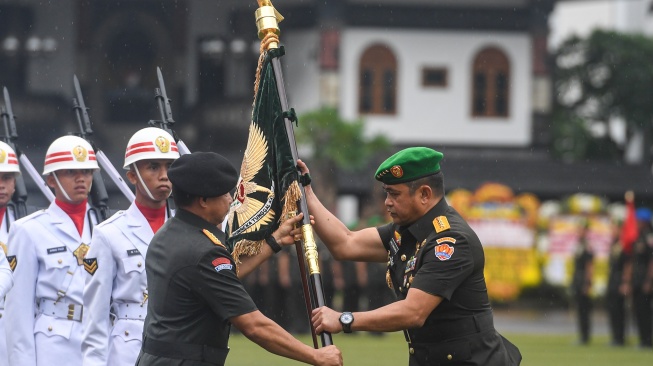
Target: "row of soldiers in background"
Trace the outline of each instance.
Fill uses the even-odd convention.
[[[281,252],[264,263],[253,273],[243,281],[247,289],[262,312],[292,333],[299,334],[310,333],[310,327],[306,313],[296,249],[292,246],[283,248]],[[335,261],[324,245],[318,245],[321,272],[325,296],[326,306],[337,309],[352,311],[365,311],[379,308],[397,300],[389,289],[385,278],[387,267],[385,263],[339,261]],[[369,206],[359,226],[364,227],[377,226],[391,221],[385,206],[377,203]],[[371,333],[380,336],[384,333]]]
[[[653,228],[652,224],[653,214],[649,208],[634,209],[634,195],[628,191],[626,198],[628,213],[620,231],[615,232],[620,235],[612,243],[609,260],[609,273],[606,302],[612,346],[624,346],[626,342],[627,307],[629,300],[632,305],[633,321],[636,327],[639,347],[648,349],[653,348]],[[583,229],[574,260],[574,272],[572,282],[572,289],[577,307],[579,337],[578,344],[588,344],[590,339],[590,320],[592,311],[591,284],[593,273],[593,255],[589,241],[586,236],[587,231]]]

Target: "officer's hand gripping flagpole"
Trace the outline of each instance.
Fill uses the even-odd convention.
[[[102,168],[109,176],[114,183],[128,200],[130,203],[134,200],[135,196],[120,174],[101,150],[90,141],[90,136],[93,132],[91,126],[90,118],[88,114],[88,109],[85,104],[78,79],[74,74],[74,84],[76,96],[73,100],[73,107],[75,111],[80,130],[80,136],[90,142],[95,150],[96,158]],[[101,175],[97,171],[98,175],[94,175],[94,185],[96,185],[98,180],[101,180]]]
[[[5,106],[2,111],[2,117],[5,135],[2,140],[9,145],[16,153],[20,162],[20,166],[28,173],[39,189],[50,202],[54,201],[55,197],[45,181],[31,163],[25,154],[22,153],[16,146],[15,141],[18,137],[16,125],[8,89],[4,86],[3,90]],[[16,213],[16,219],[23,217],[27,215],[26,201],[28,196],[22,175],[16,176],[15,192],[12,198],[15,203],[17,208]]]
[[[308,309],[310,322],[310,313],[314,307],[321,307],[326,305],[319,265],[317,247],[314,237],[303,186],[299,184],[301,197],[298,203],[299,209],[304,215],[301,226],[303,236],[302,241],[297,243],[298,258],[300,262],[300,270],[304,268],[303,263],[304,259],[308,267],[311,287],[307,295],[307,286],[304,287],[304,295],[308,302],[309,297],[314,306]],[[255,13],[259,39],[263,40],[267,35],[272,34],[278,35],[280,31],[277,23],[284,19],[274,8],[270,0],[257,0],[259,7]],[[277,90],[283,111],[288,111],[288,106],[280,60],[276,57],[271,60],[276,81]],[[298,156],[294,135],[292,121],[285,116],[284,121],[293,159],[296,167]],[[328,346],[333,344],[331,334],[324,331],[321,335],[322,346]],[[267,50],[279,47],[278,42],[272,41],[267,46]],[[302,281],[306,279],[306,274],[302,272]],[[315,338],[315,331],[311,325],[312,333]]]

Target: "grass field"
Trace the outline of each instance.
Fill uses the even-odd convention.
[[[653,351],[636,349],[633,345],[620,348],[609,347],[607,337],[596,336],[590,346],[579,346],[574,344],[575,335],[553,335],[513,334],[503,334],[519,347],[524,359],[521,365],[529,366],[571,365],[576,366],[624,366],[653,365]],[[407,347],[401,331],[380,337],[366,334],[345,335],[339,334],[334,336],[333,340],[343,353],[345,366],[407,366]],[[226,365],[231,366],[249,366],[264,365],[268,366],[287,365],[303,365],[303,364],[285,359],[267,352],[241,335],[233,335],[230,340],[231,349]],[[306,344],[313,344],[309,336],[299,338]],[[636,344],[633,339],[630,344]]]

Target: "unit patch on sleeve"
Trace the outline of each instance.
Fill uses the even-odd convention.
[[[219,272],[225,269],[230,270],[234,267],[233,266],[228,258],[221,257],[218,257],[212,261],[212,264],[217,272]]]
[[[456,243],[456,239],[451,237],[443,237],[436,240],[437,244],[447,243],[454,244]]]
[[[83,260],[83,264],[84,268],[90,275],[94,275],[94,274],[98,268],[98,265],[97,258],[84,258]]]
[[[450,225],[446,216],[438,216],[433,220],[433,224],[437,234],[438,233],[448,230],[449,228],[450,230]]]
[[[7,259],[9,263],[9,265],[12,271],[16,271],[15,270],[17,263],[17,259],[15,255],[11,255],[13,256],[7,256]]]
[[[452,256],[454,252],[454,248],[450,246],[447,244],[441,244],[435,247],[435,255],[440,261],[444,261],[449,260]]]

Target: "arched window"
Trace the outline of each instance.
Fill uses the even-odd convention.
[[[397,61],[393,53],[387,46],[381,45],[373,45],[366,49],[361,58],[359,66],[359,112],[362,114],[396,114]]]
[[[480,50],[474,59],[472,74],[473,76],[472,115],[476,117],[507,117],[510,103],[510,66],[509,61],[505,53],[497,48],[490,47]]]

